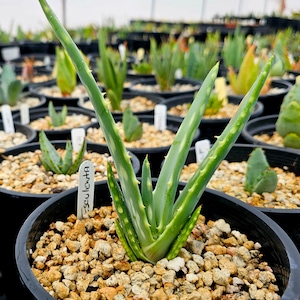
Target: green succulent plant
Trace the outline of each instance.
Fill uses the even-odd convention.
[[[133,114],[129,106],[127,106],[124,111],[122,118],[123,129],[124,131],[125,140],[129,142],[137,140],[141,138],[143,133],[143,127],[137,116]]]
[[[0,79],[0,105],[7,104],[11,106],[12,106],[16,105],[17,101],[26,93],[22,93],[25,86],[22,82],[22,81],[17,79],[13,67],[9,64],[7,63],[3,66]]]
[[[48,112],[51,120],[51,124],[53,127],[57,127],[62,125],[65,124],[66,120],[66,115],[67,117],[68,110],[66,105],[63,106],[61,111],[56,111],[52,101],[49,101],[48,106]]]
[[[164,42],[159,46],[154,38],[150,38],[150,62],[152,65],[156,81],[162,91],[167,91],[171,89],[175,82],[176,78],[176,71],[181,69],[182,70],[184,66],[184,53],[181,49],[179,44],[175,43],[172,41]]]
[[[300,117],[300,78],[297,79],[294,85],[293,85],[285,96],[281,105],[279,114],[275,126],[277,132],[283,139],[283,143],[285,147],[300,149],[300,121],[299,123]]]
[[[245,34],[241,31],[241,27],[239,25],[235,30],[233,34],[230,34],[225,38],[223,47],[221,52],[226,68],[231,67],[237,71],[240,67],[244,56],[247,49],[246,46],[246,38]]]
[[[255,53],[256,45],[252,44],[249,47],[242,61],[238,72],[235,71],[234,68],[230,67],[227,69],[229,70],[227,75],[228,77],[229,83],[234,93],[238,95],[245,95],[251,87],[257,78],[261,71],[264,65],[265,61],[263,58],[257,57]],[[265,94],[270,89],[270,85],[271,79],[268,77],[261,91],[261,94]]]
[[[79,77],[86,87],[97,114],[100,126],[103,131],[118,174],[119,181],[116,181],[110,167],[108,167],[108,185],[118,216],[115,221],[117,233],[131,260],[139,259],[154,263],[165,257],[171,259],[175,257],[186,241],[198,218],[200,211],[199,200],[209,180],[220,163],[224,158],[238,137],[253,110],[262,87],[267,77],[273,62],[273,58],[269,59],[255,83],[240,104],[237,114],[232,118],[223,132],[214,144],[194,175],[187,183],[177,197],[179,177],[195,133],[205,110],[206,104],[214,87],[214,82],[218,74],[219,62],[214,66],[205,79],[178,131],[166,157],[154,188],[152,185],[150,164],[147,158],[143,161],[141,182],[137,179],[132,166],[128,152],[118,132],[115,122],[103,97],[89,69],[82,59],[75,44],[45,0],[39,0],[44,12],[62,44],[68,52],[76,67]]]
[[[76,74],[76,70],[67,52],[63,49],[62,49],[58,46],[56,46],[55,51],[56,55],[56,59],[54,67],[54,76],[56,79],[57,86],[58,86],[62,94],[62,95],[67,96],[71,94],[74,90],[76,86],[77,82]]]
[[[275,191],[278,181],[277,177],[277,173],[272,169],[270,167],[262,148],[255,148],[250,154],[247,164],[246,174],[245,181],[245,189],[250,193],[257,192],[255,193],[261,194],[264,192],[271,192]]]
[[[117,52],[111,48],[106,46],[105,32],[99,29],[98,36],[98,42],[99,46],[100,58],[97,64],[97,69],[99,80],[103,82],[106,93],[111,105],[112,109],[116,111],[121,111],[121,103],[123,91],[127,73],[127,50],[123,58],[118,52]]]
[[[56,58],[52,74],[55,79],[56,77],[56,83],[59,88],[62,95],[69,97],[75,89],[77,84],[77,76],[76,69],[73,64],[72,60],[70,59],[69,55],[65,50],[58,46],[55,47]],[[80,51],[83,60],[89,65],[89,59]]]
[[[218,60],[219,49],[217,45],[212,43],[205,43],[195,42],[189,45],[189,49],[185,55],[184,77],[190,78],[198,80],[204,80],[204,79],[210,70],[215,64]]]
[[[86,141],[84,140],[79,151],[78,152],[76,157],[73,162],[73,150],[71,142],[68,140],[66,143],[65,153],[64,157],[61,157],[55,148],[49,140],[46,135],[44,131],[39,132],[39,139],[40,147],[42,154],[40,157],[40,161],[47,171],[51,171],[56,174],[66,174],[71,175],[77,172],[83,160],[86,149]]]

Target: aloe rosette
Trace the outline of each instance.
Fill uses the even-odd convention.
[[[200,212],[198,202],[208,182],[215,170],[226,155],[236,140],[250,116],[273,63],[273,57],[269,59],[256,81],[240,104],[239,109],[200,165],[197,171],[177,197],[179,177],[195,133],[199,125],[212,90],[218,73],[219,63],[214,66],[205,79],[177,133],[172,145],[169,150],[155,186],[152,188],[151,172],[149,163],[146,158],[142,167],[142,175],[141,184],[137,179],[130,161],[130,157],[120,136],[107,104],[104,100],[96,82],[73,41],[45,0],[39,0],[44,11],[57,36],[72,59],[82,82],[85,86],[98,116],[99,124],[103,131],[118,174],[119,182],[116,181],[108,167],[108,184],[118,215],[116,222],[116,227],[119,237],[131,260],[139,259],[154,263],[164,257],[171,259],[175,257],[187,238],[195,224]]]
[[[39,139],[40,147],[42,154],[40,157],[40,161],[47,171],[51,171],[56,174],[66,174],[71,175],[77,172],[83,160],[86,149],[86,140],[84,140],[74,160],[73,159],[73,150],[71,142],[69,139],[66,143],[65,153],[64,157],[60,156],[60,155],[55,148],[48,139],[43,130],[39,134]]]

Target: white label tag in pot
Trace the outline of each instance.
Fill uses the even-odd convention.
[[[166,118],[167,120],[167,109],[166,105],[162,104],[158,104],[155,106],[154,113],[154,125],[158,131],[163,131],[166,129],[167,123]]]
[[[197,141],[195,144],[195,149],[196,159],[197,163],[198,163],[202,162],[208,153],[210,149],[211,145],[210,141],[207,139],[203,139],[205,140]]]
[[[5,104],[1,106],[1,112],[3,124],[3,128],[6,133],[14,133],[15,131],[14,123],[13,121],[11,109],[9,105],[7,104]]]
[[[9,61],[20,58],[21,55],[20,48],[16,46],[14,47],[6,47],[1,50],[2,57],[4,61]]]
[[[79,169],[79,182],[78,186],[77,209],[77,217],[78,219],[82,219],[84,215],[88,212],[93,210],[94,206],[94,167],[91,161],[87,160],[81,164],[81,165]]]
[[[27,103],[23,103],[22,105],[21,103],[20,110],[20,115],[21,123],[26,125],[29,124],[30,120],[29,111],[29,105]]]
[[[80,149],[84,140],[85,136],[85,129],[83,128],[73,128],[71,131],[71,138],[73,150],[78,152]]]
[[[126,48],[124,44],[119,44],[118,49],[122,60],[126,59],[125,58],[126,50]]]

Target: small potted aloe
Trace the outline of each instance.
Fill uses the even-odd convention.
[[[53,67],[52,74],[53,78],[55,78],[55,82],[51,81],[31,88],[32,92],[37,95],[44,96],[48,101],[53,101],[58,103],[61,105],[63,104],[77,106],[77,102],[81,99],[87,99],[87,93],[85,89],[78,81],[76,70],[69,56],[64,49],[62,49],[58,46],[56,46],[55,51],[55,62]],[[81,52],[84,60],[89,64],[89,59]]]
[[[53,27],[59,39],[72,58],[77,70],[79,77],[88,90],[100,123],[101,127],[105,133],[109,149],[113,158],[118,175],[118,182],[108,167],[108,186],[118,217],[114,218],[114,227],[118,237],[131,262],[135,262],[136,269],[142,271],[141,261],[148,262],[145,267],[164,259],[164,262],[175,259],[173,263],[177,265],[177,256],[197,222],[200,212],[201,206],[198,206],[199,199],[204,192],[207,183],[220,162],[232,146],[250,115],[273,62],[272,57],[267,63],[261,74],[245,98],[241,103],[239,111],[216,142],[193,177],[178,194],[178,184],[179,176],[195,132],[199,124],[201,116],[204,112],[206,103],[213,88],[213,84],[218,72],[218,63],[214,66],[204,81],[202,87],[197,95],[187,116],[184,120],[168,153],[154,188],[151,176],[150,167],[146,158],[143,165],[142,178],[138,180],[133,170],[128,153],[118,133],[115,123],[106,103],[95,81],[76,46],[45,0],[39,1],[50,23]],[[108,287],[106,267],[109,263],[105,258],[107,254],[107,244],[99,240],[97,244],[101,252],[97,258],[103,272],[92,274],[92,278],[105,276],[99,280],[98,286],[104,296],[108,292],[107,288],[117,294],[115,290],[117,283]],[[63,286],[56,280],[54,284],[57,288]],[[135,295],[142,296],[142,291],[138,290]],[[117,246],[116,252],[111,252],[118,254],[121,249]],[[99,292],[95,291],[95,296],[100,297]],[[163,267],[163,261],[156,268]],[[85,294],[85,290],[80,289],[82,294]],[[50,295],[54,296],[60,289]],[[44,291],[44,299],[48,293]],[[24,249],[26,243],[22,243]],[[102,257],[105,262],[101,263]],[[185,260],[179,258],[180,262]],[[98,264],[94,261],[90,263]],[[175,276],[175,271],[171,274]]]
[[[140,259],[154,263],[166,256],[170,259],[175,257],[186,240],[197,220],[200,210],[196,209],[199,199],[205,188],[207,183],[220,162],[232,146],[249,118],[254,107],[258,96],[272,66],[273,58],[269,59],[257,80],[241,103],[238,111],[211,149],[195,174],[181,192],[177,200],[175,198],[179,176],[194,135],[200,122],[201,116],[205,112],[206,103],[214,86],[214,82],[218,72],[218,62],[212,69],[204,81],[201,88],[192,104],[191,108],[180,126],[175,139],[167,155],[154,190],[152,191],[150,167],[146,159],[143,166],[142,184],[145,188],[141,194],[138,181],[133,170],[128,153],[116,129],[115,122],[101,93],[88,67],[82,58],[81,54],[67,32],[63,27],[45,0],[39,0],[49,22],[53,27],[59,39],[73,61],[82,82],[87,88],[90,98],[93,103],[100,125],[104,133],[118,173],[120,188],[112,173],[108,171],[108,184],[119,218],[116,222],[116,226],[119,237],[132,260]]]
[[[256,46],[253,42],[253,44],[249,45],[238,71],[229,65],[228,69],[227,76],[229,83],[228,88],[230,88],[228,94],[229,98],[231,98],[236,101],[241,100],[255,81],[268,57],[262,53],[256,53]],[[264,115],[278,113],[282,100],[292,85],[288,81],[272,79],[269,75],[261,91],[259,97],[259,101],[263,102],[264,108]],[[274,66],[273,64],[271,72]]]
[[[129,90],[134,91],[141,91],[148,94],[155,94],[167,98],[180,94],[192,93],[198,90],[201,84],[200,80],[188,78],[183,78],[183,76],[185,61],[184,57],[185,53],[180,46],[178,41],[171,40],[158,45],[155,39],[151,37],[150,42],[149,62],[152,66],[153,70],[154,78],[141,79],[132,81],[129,87]]]
[[[106,38],[105,32],[101,29],[99,29],[98,36],[100,58],[97,58],[97,67],[96,71],[98,79],[103,86],[105,93],[106,100],[108,101],[111,112],[115,115],[121,115],[126,107],[129,106],[134,113],[141,114],[149,114],[153,113],[155,105],[162,102],[163,98],[153,95],[144,95],[141,93],[134,93],[126,91],[125,87],[127,76],[127,50],[124,45],[120,45],[119,52],[106,45]],[[87,99],[87,101],[77,103],[79,106],[94,111],[91,101]]]
[[[51,140],[63,140],[71,138],[71,130],[74,128],[83,128],[85,129],[94,124],[97,123],[96,117],[94,112],[88,111],[83,109],[79,107],[68,107],[65,103],[61,106],[56,105],[51,99],[48,103],[47,107],[44,107],[36,109],[32,109],[29,114],[29,121],[27,125],[31,128],[37,132],[44,131]],[[13,115],[13,119],[18,122],[22,122],[22,113],[16,113]]]

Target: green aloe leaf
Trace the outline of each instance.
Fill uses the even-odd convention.
[[[58,112],[56,111],[52,101],[49,101],[48,107],[48,111],[51,121],[52,126],[57,127],[62,125],[65,124],[66,118],[68,111],[67,107],[65,104],[60,112]]]

